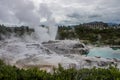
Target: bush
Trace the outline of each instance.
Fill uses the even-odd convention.
[[[59,68],[55,68],[54,71],[54,73],[53,74],[49,73],[45,72],[47,71],[42,71],[36,68],[26,69],[28,70],[20,69],[19,69],[14,66],[5,65],[0,59],[0,80],[120,80],[120,70],[114,67],[110,67],[107,69],[97,68],[99,69],[94,68],[90,69],[83,69],[77,70],[73,68],[69,69],[65,69],[59,65]]]

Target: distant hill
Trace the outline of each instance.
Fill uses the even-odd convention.
[[[120,25],[120,24],[109,22],[111,23],[107,23],[100,21],[92,21],[94,22],[82,23],[85,24],[107,24],[109,27],[116,26]]]
[[[110,26],[118,26],[120,24],[114,23],[107,23],[109,27]]]

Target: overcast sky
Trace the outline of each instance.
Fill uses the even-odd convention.
[[[110,22],[120,23],[120,0],[0,0],[0,23],[9,24],[25,24],[36,25],[45,24],[49,25],[50,24],[54,25],[55,24],[68,24],[66,25],[73,24],[77,24],[85,22],[99,21]]]

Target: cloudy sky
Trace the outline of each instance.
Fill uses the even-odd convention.
[[[77,24],[85,22],[99,21],[110,22],[120,23],[120,0],[0,0],[0,23],[9,24],[28,24],[33,25],[48,24],[68,24],[66,25],[73,24]]]

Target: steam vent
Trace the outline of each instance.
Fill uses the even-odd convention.
[[[74,54],[87,55],[89,53],[89,49],[82,43],[78,42],[80,41],[77,41],[73,40],[75,41],[71,40],[66,40],[58,41],[60,40],[56,41],[52,41],[44,42],[42,44],[49,49],[59,54]]]

